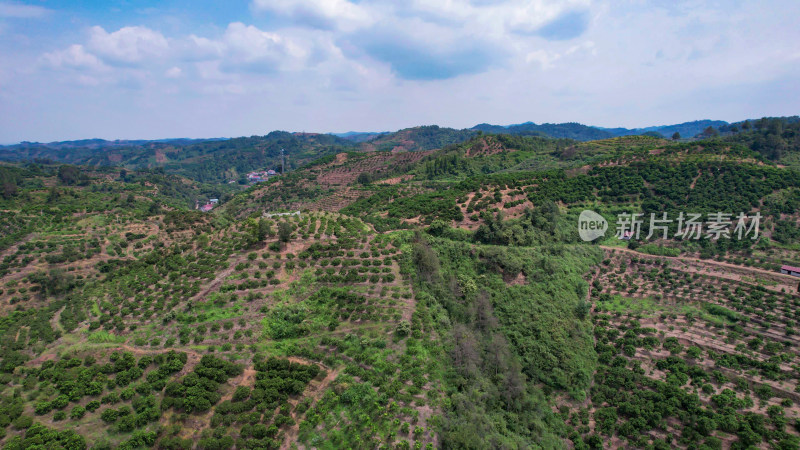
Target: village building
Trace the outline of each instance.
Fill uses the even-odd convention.
[[[781,272],[782,274],[786,274],[797,277],[800,277],[800,267],[796,267],[787,265],[783,265],[782,267],[781,265]]]
[[[280,175],[274,170],[271,169],[266,171],[257,171],[251,172],[247,174],[247,178],[248,182],[252,183],[256,183],[265,181],[271,177]]]

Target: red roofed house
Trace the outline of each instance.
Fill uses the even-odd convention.
[[[275,170],[271,169],[267,171],[257,171],[248,173],[247,176],[248,181],[252,183],[256,183],[266,181],[268,178],[279,175]]]
[[[208,212],[212,210],[214,206],[210,203],[208,203],[200,207],[200,211],[204,212]]]
[[[782,274],[786,274],[797,277],[800,277],[800,267],[795,267],[786,265],[782,265],[784,266],[781,266],[781,272]]]

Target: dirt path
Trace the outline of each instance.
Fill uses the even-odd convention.
[[[28,242],[38,235],[35,232],[34,233],[30,233],[14,243],[8,247],[4,250],[0,251],[0,258],[3,258],[17,252],[20,246]]]
[[[774,276],[786,281],[791,287],[800,280],[796,277],[764,269],[757,268],[710,260],[678,256],[674,257],[670,256],[665,256],[651,255],[626,248],[600,245],[600,247],[606,250],[614,251],[618,251],[638,256],[657,258],[661,258],[680,261],[685,263],[704,264],[720,267],[730,268],[750,272],[758,273],[769,276]]]
[[[117,345],[116,349],[127,351],[139,356],[146,355],[164,353],[171,351],[187,353],[187,361],[182,370],[176,375],[179,377],[185,375],[195,367],[199,362],[203,355],[194,350],[182,348],[173,348],[175,347],[158,349],[143,349],[130,346],[126,344]]]
[[[697,174],[692,181],[689,188],[690,190],[694,190],[697,182],[701,176],[702,174],[702,170],[698,170],[698,172]],[[687,194],[686,199],[687,201],[690,195],[690,194]]]
[[[183,438],[189,438],[196,443],[199,440],[201,431],[210,428],[211,420],[216,408],[212,408],[208,411],[199,415],[190,415],[185,424],[184,430],[189,431]],[[221,397],[217,405],[232,399],[237,387],[241,386],[250,387],[254,386],[255,380],[256,370],[250,367],[244,369],[242,374],[228,381],[232,388]]]
[[[303,396],[307,398],[311,398],[311,402],[309,409],[313,408],[333,381],[339,376],[344,367],[340,367],[332,370],[327,370],[327,374],[323,379],[318,382],[312,381]],[[296,444],[299,434],[299,417],[293,417],[294,423],[285,433],[283,442],[280,448],[282,450],[289,450],[293,444]],[[300,358],[290,357],[289,360],[296,363],[305,364],[309,364],[308,361]],[[317,364],[321,366],[323,364]]]
[[[221,272],[197,294],[190,300],[195,300],[202,299],[210,293],[214,289],[220,286],[224,280],[234,272],[235,267],[232,263],[230,267],[226,269]]]
[[[257,372],[254,368],[251,367],[244,369],[241,379],[236,386],[245,386],[249,387],[254,386],[255,382],[255,377]]]
[[[67,306],[64,306],[55,313],[51,319],[50,324],[53,329],[63,334],[64,330],[60,323],[60,318],[62,313],[66,307]]]
[[[316,365],[323,369],[327,371],[332,370],[328,366],[322,363],[313,361],[302,357],[296,356],[290,356],[286,359],[289,361],[297,364],[310,365]]]
[[[32,263],[20,268],[14,268],[18,270],[17,272],[10,273],[3,277],[2,278],[3,283],[7,283],[11,281],[18,281],[22,279],[35,272],[44,270],[47,266],[42,263]]]

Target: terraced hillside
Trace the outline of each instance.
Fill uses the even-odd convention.
[[[0,444],[7,448],[212,448],[797,448],[800,443],[798,408],[797,278],[778,273],[782,264],[800,265],[800,175],[740,139],[685,143],[635,136],[580,143],[565,139],[477,134],[463,143],[429,151],[337,152],[241,192],[220,188],[221,206],[208,213],[190,210],[192,199],[216,194],[215,187],[160,173],[26,163],[0,166],[0,333],[6,344],[0,347]],[[619,240],[613,232],[621,213],[677,217],[680,212],[761,214],[759,234],[745,239],[680,238],[677,222],[649,239],[651,224],[644,219],[640,237]],[[607,234],[589,243],[578,238],[578,215],[590,208],[611,224]]]
[[[61,441],[113,447],[159,446],[167,448],[199,445],[204,448],[231,443],[277,448],[288,444],[364,440],[433,443],[441,393],[435,333],[422,336],[424,328],[407,269],[400,270],[407,236],[378,235],[360,220],[336,214],[317,213],[234,222],[196,212],[165,210],[154,197],[125,193],[126,183],[90,177],[84,186],[33,189],[4,202],[2,209],[16,213],[2,218],[9,240],[3,251],[0,278],[0,307],[4,316],[2,334],[11,344],[4,347],[1,365],[5,382],[3,410],[7,418],[6,444],[27,446],[46,435]],[[350,417],[348,428],[340,427],[341,417]],[[33,213],[48,208],[50,217]],[[106,195],[96,194],[102,184]]]
[[[800,399],[798,344],[795,329],[800,298],[795,277],[744,268],[734,269],[726,265],[692,260],[646,256],[632,252],[609,249],[603,262],[591,275],[595,330],[600,367],[588,404],[576,405],[571,419],[581,432],[602,434],[618,445],[673,447],[701,441],[708,447],[768,444],[781,447],[797,445],[799,431],[795,428],[800,411],[795,403]]]

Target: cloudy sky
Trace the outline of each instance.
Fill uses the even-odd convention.
[[[460,128],[482,123],[561,122],[574,121],[601,126],[638,127],[707,118],[729,120],[800,113],[800,3],[796,0],[742,1],[714,0],[251,0],[247,1],[175,0],[34,0],[22,2],[0,1],[0,143],[60,140],[98,137],[112,139],[261,135],[276,129],[325,132],[393,130],[427,123]]]

